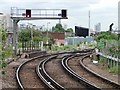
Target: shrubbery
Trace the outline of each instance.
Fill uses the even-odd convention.
[[[13,46],[7,47],[6,46],[6,33],[4,29],[2,28],[0,28],[0,38],[1,36],[0,45],[0,52],[1,50],[0,55],[0,67],[3,68],[6,66],[6,63],[5,59],[12,57],[13,52],[12,47]]]
[[[120,41],[118,39],[118,35],[116,34],[114,34],[110,32],[102,32],[97,36],[96,35],[95,39],[97,42],[97,47],[100,51],[105,53],[105,54],[119,56],[120,53],[118,52],[120,52],[119,47],[120,46],[119,43]]]

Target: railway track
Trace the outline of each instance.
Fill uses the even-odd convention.
[[[61,58],[65,57],[70,55],[71,54],[66,54],[62,55],[64,54],[58,54],[60,55],[56,55],[49,58],[45,60],[41,61],[37,68],[38,74],[38,75],[48,87],[54,90],[64,90],[70,88],[84,88],[84,86],[80,84],[68,76],[62,69],[61,65],[60,61],[61,63]],[[53,69],[54,67],[54,71]]]
[[[94,75],[97,79],[98,77],[98,81],[99,80],[103,83],[101,84],[106,84],[106,86],[110,88],[110,85],[112,89],[114,89],[119,90],[120,88],[120,84],[110,80],[100,75],[86,67],[83,62],[85,59],[89,57],[89,55],[86,56],[84,56],[80,61],[81,68],[82,67],[88,72],[92,73],[92,75]],[[101,86],[101,88],[102,88],[102,87]],[[105,88],[106,88],[106,87],[105,86]]]
[[[99,87],[96,86],[87,80],[81,77],[71,69],[68,65],[68,61],[72,58],[76,56],[79,56],[77,55],[74,56],[74,55],[70,57],[65,58],[67,57],[63,58],[61,62],[63,67],[68,74],[69,75],[77,81],[83,85],[84,85],[85,88],[91,90],[91,89],[94,90],[100,90]],[[80,56],[87,55],[85,54],[80,54]]]
[[[18,84],[18,88],[23,90],[32,88],[36,88],[41,89],[42,88],[46,89],[46,86],[48,90],[48,87],[39,79],[36,71],[36,67],[40,61],[45,60],[45,58],[49,58],[47,57],[51,56],[59,54],[62,54],[66,52],[61,52],[63,53],[52,54],[40,55],[42,56],[35,57],[27,61],[26,61],[19,66],[16,71],[16,80]],[[72,52],[67,52],[70,53]]]
[[[50,88],[56,90],[64,90],[64,87],[63,87],[54,80],[49,76],[45,69],[45,63],[49,61],[48,60],[52,59],[58,56],[56,55],[54,56],[52,56],[40,62],[36,69],[38,75],[43,82]]]
[[[79,54],[82,51],[78,52],[80,51],[76,52],[65,52],[54,54],[44,55],[37,57],[34,58],[30,60],[25,62],[19,66],[16,72],[16,79],[20,88],[20,89],[24,90],[25,89],[36,88],[41,89],[39,88],[49,89],[47,88],[57,90],[63,90],[69,88],[86,88],[87,85],[82,85],[71,78],[70,79],[69,75],[66,75],[64,71],[65,70],[62,70],[62,69],[61,63],[60,63],[62,58],[64,57],[68,57],[66,59],[69,57],[66,56],[70,56],[72,54],[77,54],[75,53]],[[59,76],[60,75],[69,82],[66,88],[66,82],[61,83],[62,81],[62,80],[58,80],[58,81],[55,79],[54,81],[54,77],[52,77],[54,73],[50,74],[49,68],[52,68],[47,66],[51,65],[49,64],[50,65],[45,65],[52,61],[54,61],[60,65],[57,66],[61,67],[61,68],[58,69],[62,71],[62,72],[62,75],[60,72]],[[84,51],[83,51],[84,53],[89,52],[86,50]],[[26,76],[30,76],[32,78],[30,78]],[[71,87],[68,86],[71,84]],[[60,79],[58,76],[57,78]],[[51,64],[53,66],[53,67],[55,66]],[[62,57],[60,56],[63,55]],[[57,69],[56,66],[55,68]],[[38,76],[39,78],[36,77]],[[60,85],[59,82],[60,81]],[[75,85],[77,86],[74,86]]]
[[[31,59],[30,60],[23,63],[17,68],[16,74],[16,78],[19,88],[23,90],[27,89],[36,88],[40,89],[41,88],[46,88],[46,85],[41,81],[40,80],[37,76],[36,71],[35,73],[35,69],[37,65],[40,61],[41,60],[45,59],[47,56],[50,56],[48,55],[42,55]]]
[[[82,63],[85,58],[86,57],[90,56],[88,55],[84,57],[80,60],[80,64],[78,59],[80,58],[75,58],[78,60],[72,59],[76,56],[69,57],[68,59],[64,59],[62,60],[62,64],[65,69],[68,73],[74,75],[71,77],[73,77],[77,80],[81,82],[79,79],[80,78],[82,78],[85,83],[85,85],[87,85],[86,83],[88,83],[88,87],[90,86],[90,88],[99,89],[106,89],[106,88],[118,90],[119,86],[119,85],[114,84],[116,83],[112,83],[109,81],[104,80],[106,79],[101,78],[101,76],[99,76],[95,75],[95,72],[93,75],[93,71],[92,74],[90,70],[88,73],[88,70],[85,70],[85,65]]]
[[[67,60],[65,59],[70,58],[68,57],[73,55],[71,54],[67,55],[63,55],[63,57],[61,57],[61,55],[60,53],[60,56],[58,55],[53,56],[40,62],[36,69],[38,73],[37,73],[40,78],[49,88],[56,90],[63,90],[71,88],[75,89],[74,88],[78,89],[83,88],[87,90],[90,89],[88,90],[92,89],[95,90],[99,90],[99,88],[97,88],[92,84],[88,82],[84,82],[86,81],[81,78],[78,79],[80,80],[75,81],[74,79],[69,77],[70,76],[66,74],[63,69],[61,65],[61,59],[62,58],[63,58],[62,60]],[[51,70],[54,68],[54,71]],[[70,72],[69,69],[68,71]],[[72,76],[71,73],[70,75]],[[48,68],[49,66],[49,70]],[[59,70],[59,74],[58,72]],[[62,76],[62,80],[61,78]],[[66,82],[67,80],[67,84]]]

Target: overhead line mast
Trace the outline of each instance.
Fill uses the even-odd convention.
[[[90,9],[88,14],[89,18],[89,37],[90,35]]]

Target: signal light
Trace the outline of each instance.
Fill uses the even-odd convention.
[[[62,10],[62,17],[67,17],[67,10],[63,9]]]
[[[31,10],[30,9],[26,9],[26,17],[30,18],[31,16]]]

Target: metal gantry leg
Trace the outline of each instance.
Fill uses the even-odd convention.
[[[13,20],[13,45],[14,55],[16,56],[17,55],[18,43],[18,37],[17,33],[18,27],[17,22],[18,24],[19,20]]]

